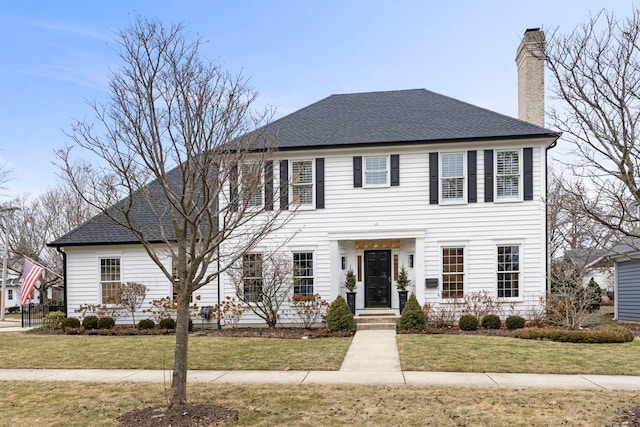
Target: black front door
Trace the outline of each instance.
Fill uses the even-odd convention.
[[[365,308],[391,308],[391,282],[390,278],[391,272],[391,251],[385,250],[377,250],[373,251],[365,251],[364,255],[365,265]]]

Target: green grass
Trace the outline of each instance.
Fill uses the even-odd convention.
[[[0,333],[0,368],[65,368],[164,369],[173,367],[175,340],[174,336],[94,336],[38,335],[17,333]],[[338,370],[352,338],[330,338],[306,340],[255,338],[189,337],[189,369],[226,370]]]
[[[514,338],[459,335],[415,335],[404,334],[396,336],[403,370],[414,371],[479,372],[517,372],[563,374],[598,374],[621,375],[640,375],[640,340],[622,344],[579,344],[513,339]]]
[[[555,426],[559,425],[582,426],[612,425],[622,411],[640,405],[640,393],[616,391],[540,389],[463,388],[403,386],[262,385],[190,384],[188,390],[189,400],[194,403],[214,403],[239,410],[239,419],[224,426],[324,426],[331,425],[370,426]],[[165,385],[130,383],[109,384],[44,382],[0,382],[0,426],[115,426],[117,416],[133,409],[165,405]]]

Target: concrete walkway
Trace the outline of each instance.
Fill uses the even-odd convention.
[[[490,387],[526,387],[611,390],[640,390],[640,376],[588,375],[564,375],[513,373],[467,373],[402,371],[396,343],[396,333],[392,330],[363,330],[356,333],[339,371],[236,371],[214,370],[189,370],[188,375],[188,382],[252,384],[270,383],[275,384],[313,384],[396,385]],[[75,369],[0,369],[0,381],[71,381],[94,382],[170,382],[172,374],[170,370]]]

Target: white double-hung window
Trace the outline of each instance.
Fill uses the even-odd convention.
[[[445,203],[448,202],[465,202],[466,193],[465,188],[465,156],[463,152],[456,152],[452,153],[441,153],[440,160],[441,201]]]
[[[377,156],[375,157],[365,157],[364,173],[365,181],[364,179],[365,187],[376,186],[389,186],[389,162],[388,156]]]
[[[521,198],[521,190],[522,184],[521,173],[522,172],[520,150],[503,150],[496,152],[496,200],[517,200]]]
[[[293,160],[291,162],[292,176],[291,183],[293,202],[294,205],[303,206],[313,206],[313,160]]]

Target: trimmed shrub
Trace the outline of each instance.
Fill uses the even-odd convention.
[[[421,330],[425,328],[426,324],[426,317],[415,296],[415,294],[411,294],[402,312],[399,327],[404,330]]]
[[[62,329],[70,329],[79,328],[81,324],[79,319],[74,317],[71,317],[63,319],[62,324]]]
[[[138,329],[143,329],[141,330],[147,329],[151,329],[155,328],[155,324],[153,320],[151,319],[143,319],[138,322]]]
[[[502,325],[502,323],[500,317],[494,314],[488,314],[484,316],[483,316],[481,320],[481,326],[486,329],[500,329]]]
[[[346,302],[342,296],[338,296],[331,304],[327,313],[327,326],[330,331],[347,330],[352,330],[354,327],[354,318]]]
[[[588,308],[588,312],[595,312],[599,310],[602,303],[602,290],[599,284],[595,281],[593,276],[586,287],[585,291],[592,302]]]
[[[115,324],[115,320],[111,317],[99,317],[97,321],[97,325],[98,329],[111,329],[113,328]]]
[[[55,330],[62,329],[62,321],[66,318],[66,314],[62,312],[58,311],[54,311],[47,314],[43,319],[45,329]]]
[[[98,321],[98,317],[96,316],[91,315],[85,317],[82,322],[82,326],[83,326],[85,330],[90,330],[99,328],[98,327],[97,323]]]
[[[463,315],[459,320],[458,324],[460,329],[464,331],[474,331],[478,329],[479,323],[477,317],[474,316],[470,314],[466,315]]]
[[[507,318],[505,322],[507,329],[512,330],[520,329],[525,327],[525,320],[523,317],[516,315],[512,315]]]
[[[546,340],[575,343],[589,343],[593,344],[604,343],[623,343],[633,341],[634,337],[633,333],[626,328],[619,325],[603,325],[595,329],[585,330],[574,330],[547,328],[525,328],[514,331],[513,336],[522,339]]]
[[[159,323],[159,328],[162,329],[175,329],[176,325],[176,323],[174,319],[170,318],[164,318],[166,319],[161,319]]]

